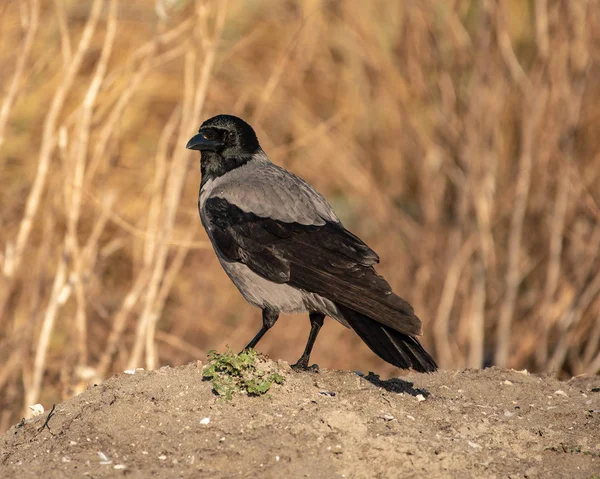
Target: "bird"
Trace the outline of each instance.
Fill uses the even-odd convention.
[[[421,372],[434,372],[437,364],[416,339],[422,332],[422,324],[409,303],[394,293],[388,282],[374,270],[374,265],[380,262],[378,255],[358,237],[345,228],[327,200],[309,183],[271,161],[260,145],[254,129],[244,120],[233,115],[221,114],[203,121],[197,134],[188,141],[186,148],[200,151],[200,169],[201,177],[198,204],[200,218],[223,269],[246,300],[262,310],[262,327],[244,349],[254,348],[278,320],[280,313],[309,313],[310,332],[303,354],[292,367],[297,370],[319,370],[317,365],[309,365],[311,352],[326,316],[334,319],[353,330],[376,355],[396,367]]]

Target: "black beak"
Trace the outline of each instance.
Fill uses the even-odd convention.
[[[220,142],[215,140],[209,140],[204,137],[202,133],[198,133],[189,140],[186,146],[187,149],[203,151],[216,151],[216,149],[220,144]]]

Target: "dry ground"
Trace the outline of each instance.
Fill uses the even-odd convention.
[[[600,476],[600,377],[578,378],[565,382],[511,370],[496,369],[443,371],[430,375],[413,374],[401,379],[380,380],[375,376],[346,371],[323,370],[319,373],[296,373],[285,362],[269,363],[287,377],[284,386],[274,386],[266,397],[238,396],[228,402],[214,396],[210,383],[202,380],[202,364],[198,362],[186,366],[118,375],[57,406],[47,428],[42,428],[48,413],[13,427],[0,440],[0,476],[5,477],[118,477],[289,477],[329,478],[334,477],[562,477],[591,479]]]

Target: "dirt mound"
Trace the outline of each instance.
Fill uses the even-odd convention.
[[[413,374],[401,379],[381,380],[375,375],[362,376],[353,372],[323,370],[319,373],[294,373],[285,362],[270,365],[286,378],[283,385],[273,384],[267,395],[256,397],[237,395],[229,402],[215,397],[210,382],[203,381],[201,364],[118,375],[57,406],[45,429],[46,414],[13,427],[0,440],[0,477],[74,477],[85,475],[110,478],[122,474],[132,477],[308,477],[319,478],[344,477],[580,477],[588,479],[600,475],[600,377],[577,379],[567,382],[501,369],[445,371],[430,375]]]

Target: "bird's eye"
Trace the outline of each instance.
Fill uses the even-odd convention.
[[[219,135],[218,136],[218,132],[214,129],[210,128],[206,128],[201,131],[202,135],[208,140],[217,140]]]
[[[235,134],[234,131],[228,131],[227,136],[227,137],[229,140],[233,140],[235,138]]]

